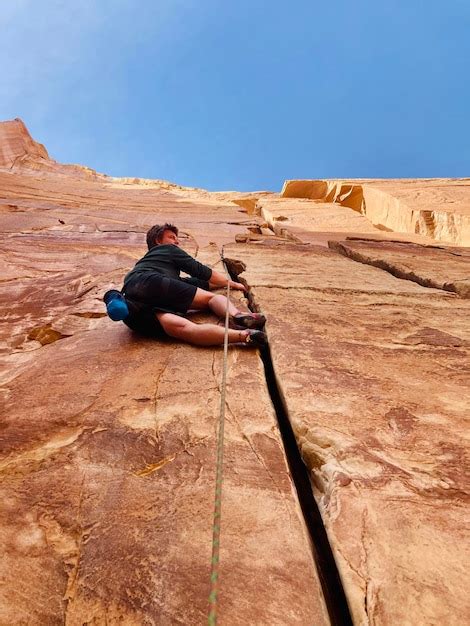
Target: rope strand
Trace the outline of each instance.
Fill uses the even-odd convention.
[[[215,492],[213,522],[212,548],[209,603],[208,626],[214,626],[217,624],[217,609],[219,586],[219,560],[221,520],[222,489],[223,481],[223,464],[225,416],[226,379],[227,373],[228,349],[229,313],[230,278],[228,278],[227,289],[227,303],[225,321],[223,360],[220,401],[220,408],[218,428],[217,447]],[[222,262],[228,276],[228,274],[223,257]]]

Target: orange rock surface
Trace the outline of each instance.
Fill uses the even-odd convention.
[[[0,170],[3,274],[0,295],[3,317],[0,332],[0,359],[3,405],[1,458],[2,484],[0,535],[6,552],[1,564],[0,624],[200,624],[207,620],[215,472],[215,434],[219,411],[222,350],[197,348],[170,341],[160,342],[136,337],[124,326],[107,319],[101,298],[108,286],[119,286],[125,273],[145,251],[145,232],[151,224],[168,220],[179,224],[184,247],[199,259],[220,269],[220,248],[253,221],[238,205],[197,190],[189,192],[162,181],[130,182],[81,173],[81,168],[40,161],[47,157],[20,150],[31,143],[21,122],[7,123],[4,153],[16,153],[16,163]],[[329,622],[308,539],[290,479],[261,363],[255,352],[234,347],[229,353],[225,449],[226,471],[224,492],[219,619],[222,623],[325,624]]]
[[[280,196],[288,198],[306,198],[322,204],[333,202],[341,206],[348,207],[367,217],[374,226],[385,230],[426,236],[442,242],[468,246],[470,242],[470,179],[368,180],[336,180],[332,181],[320,180],[286,181]]]
[[[1,565],[0,624],[199,624],[206,621],[210,566],[216,435],[223,351],[143,338],[107,318],[101,297],[108,288],[120,286],[124,274],[145,251],[145,232],[152,224],[170,220],[180,227],[183,248],[205,263],[221,270],[222,251],[250,287],[249,304],[266,312],[271,358],[281,396],[307,470],[354,624],[464,624],[470,620],[464,547],[468,501],[465,461],[467,453],[469,318],[469,180],[387,181],[287,181],[281,194],[266,192],[208,192],[158,180],[112,178],[82,166],[59,164],[18,120],[0,123],[0,231],[3,274],[0,286],[0,379],[2,396],[0,534],[6,552]],[[312,524],[294,487],[285,452],[268,387],[273,387],[256,352],[234,345],[229,350],[219,613],[220,624],[338,624],[327,565],[319,557],[321,533],[307,534]]]
[[[287,244],[282,252],[277,245],[264,244],[239,251],[248,268],[246,273],[255,301],[268,316],[268,331],[275,371],[304,460],[310,470],[315,493],[321,508],[356,624],[464,624],[469,617],[466,564],[462,551],[467,532],[468,484],[465,468],[468,451],[470,303],[449,292],[424,287],[367,264],[357,262],[319,246]],[[441,259],[437,250],[435,263]]]

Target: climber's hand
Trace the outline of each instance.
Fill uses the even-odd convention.
[[[230,288],[234,290],[239,290],[244,292],[248,291],[247,290],[246,286],[241,283],[230,280],[229,285],[230,283]]]

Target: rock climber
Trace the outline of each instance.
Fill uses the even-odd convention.
[[[243,343],[253,346],[262,346],[266,344],[266,336],[262,329],[266,318],[261,314],[241,311],[223,295],[213,293],[209,290],[229,286],[233,290],[247,291],[243,284],[229,279],[222,273],[200,263],[180,247],[177,227],[168,223],[152,226],[147,233],[148,251],[125,277],[122,291],[110,290],[105,294],[104,300],[111,319],[122,320],[132,330],[148,336],[160,337],[164,334],[192,344],[206,346],[223,344],[225,331],[222,326],[209,323],[197,324],[183,316],[190,310],[210,310],[219,317],[224,317],[228,305],[230,328],[227,335],[229,343]],[[190,274],[190,278],[180,278],[180,271]]]

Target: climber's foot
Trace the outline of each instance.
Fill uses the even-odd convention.
[[[245,338],[245,344],[254,347],[265,347],[267,344],[267,335],[263,331],[257,330],[251,330],[251,329],[246,332],[248,333]]]
[[[241,313],[231,316],[230,317],[230,323],[232,328],[239,329],[259,329],[263,328],[266,322],[266,319],[264,315],[257,313],[253,313]]]

